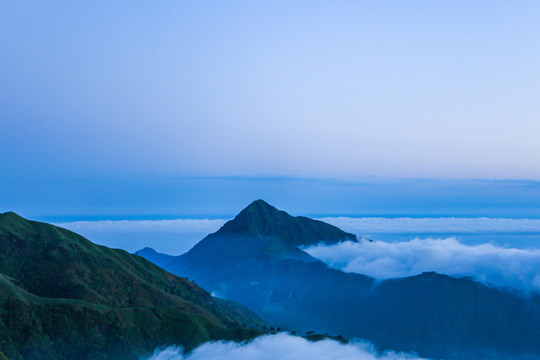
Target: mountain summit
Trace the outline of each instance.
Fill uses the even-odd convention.
[[[348,240],[353,241],[357,241],[356,236],[324,222],[300,216],[296,217],[289,215],[287,212],[279,210],[263,200],[256,200],[239,213],[234,219],[226,223],[216,234],[224,235],[226,234],[243,235],[261,237],[274,237],[280,239],[289,245],[294,246],[305,246],[314,245],[322,242],[328,244],[332,244]]]
[[[345,240],[354,240],[354,236],[322,222],[302,217],[294,217],[258,199],[243,210],[217,232],[206,237],[188,252],[178,257],[166,266],[166,270],[181,276],[187,276],[224,299],[236,301],[249,308],[265,320],[301,333],[312,331],[368,340],[381,350],[392,350],[418,353],[422,357],[438,359],[487,359],[496,354],[498,359],[539,359],[540,353],[540,300],[524,298],[508,291],[489,287],[469,279],[454,278],[432,272],[415,276],[381,281],[361,274],[347,273],[330,268],[305,252],[301,247],[323,242],[330,244]]]

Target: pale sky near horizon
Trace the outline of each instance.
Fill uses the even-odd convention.
[[[540,179],[540,124],[538,102],[540,95],[540,2],[471,1],[273,2],[246,1],[208,2],[118,2],[1,1],[0,6],[0,115],[2,138],[0,142],[2,179],[13,182],[22,179],[91,179],[187,176],[272,176],[349,179],[369,176],[388,177],[471,179]]]

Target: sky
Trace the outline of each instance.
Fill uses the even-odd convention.
[[[539,2],[469,1],[305,2],[301,1],[279,2],[239,1],[225,2],[130,2],[0,1],[0,118],[2,122],[2,177],[59,179],[164,176],[266,176],[352,178],[367,176],[425,178],[540,179],[538,110],[540,45],[537,41]]]
[[[527,218],[540,219],[540,181],[401,179],[368,178],[357,180],[236,177],[155,178],[73,179],[48,180],[42,178],[5,180],[0,187],[0,208],[16,212],[23,217],[50,222],[61,222],[95,220],[165,220],[194,218],[199,219],[231,219],[254,200],[263,199],[272,205],[293,215],[316,217],[336,216],[363,217],[453,217]]]

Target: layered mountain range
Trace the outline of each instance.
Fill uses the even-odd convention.
[[[263,324],[257,316],[237,304],[212,297],[209,293],[193,283],[168,272],[139,256],[97,245],[71,231],[40,222],[29,221],[13,213],[0,214],[0,358],[34,360],[89,359],[136,359],[160,346],[181,345],[188,350],[208,340],[245,340],[260,334]]]
[[[138,359],[159,346],[182,345],[187,351],[208,340],[246,340],[263,333],[266,326],[280,327],[298,334],[326,333],[337,338],[359,338],[369,340],[379,349],[414,352],[433,359],[540,359],[540,299],[534,294],[527,298],[512,290],[489,287],[473,280],[429,272],[409,277],[380,281],[370,277],[332,269],[303,250],[307,246],[357,240],[355,236],[323,222],[303,217],[294,217],[258,199],[215,233],[209,235],[185,254],[175,257],[146,248],[134,254],[97,245],[71,231],[40,222],[29,221],[13,213],[0,214],[0,359]]]
[[[299,333],[314,331],[353,338],[367,339],[382,350],[388,349],[415,352],[424,357],[454,359],[517,358],[526,359],[540,357],[540,302],[537,297],[527,299],[512,291],[488,287],[471,279],[457,278],[431,272],[409,277],[379,281],[371,277],[334,270],[303,251],[303,247],[321,243],[332,244],[342,241],[356,241],[356,237],[328,224],[303,217],[293,217],[259,199],[251,204],[215,233],[207,236],[187,253],[161,264],[170,272],[193,279],[203,287],[223,298],[236,301],[253,310],[265,320]]]

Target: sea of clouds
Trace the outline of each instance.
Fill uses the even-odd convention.
[[[469,276],[490,285],[516,288],[522,290],[540,290],[540,249],[502,246],[491,241],[490,235],[483,237],[481,243],[472,244],[447,234],[498,234],[499,238],[506,239],[505,234],[540,234],[540,219],[474,218],[395,218],[367,217],[361,218],[339,217],[328,217],[319,219],[347,231],[364,236],[375,234],[372,238],[377,239],[377,234],[385,234],[385,241],[362,241],[358,243],[348,242],[333,246],[319,246],[307,249],[310,254],[336,269],[364,274],[380,279],[417,275],[425,271],[433,271],[454,276]],[[97,243],[134,252],[148,246],[167,254],[178,255],[187,251],[205,236],[218,230],[227,221],[223,219],[177,219],[167,220],[82,221],[56,224],[81,234]],[[399,234],[411,234],[404,240]],[[529,240],[526,244],[534,244],[537,240]]]
[[[83,232],[88,230],[119,233],[134,232],[148,232],[152,233],[157,232],[195,233],[208,233],[213,232],[220,228],[226,221],[222,219],[174,219],[172,220],[113,220],[91,221],[81,221],[58,223],[56,225]]]
[[[108,221],[84,221],[57,223],[56,225],[67,228],[80,234],[99,244],[122,249],[133,252],[147,246],[168,254],[177,255],[187,251],[208,234],[216,231],[227,221],[223,219],[175,219],[173,220],[130,220]],[[428,234],[432,236],[454,234],[497,234],[516,233],[527,234],[536,233],[540,238],[540,219],[473,218],[393,218],[371,217],[356,218],[344,217],[328,217],[318,219],[334,225],[346,231],[368,237],[372,235],[376,238],[377,234],[386,234],[386,238],[395,234],[417,234],[421,236]]]
[[[453,217],[437,218],[415,218],[405,217],[395,218],[373,217],[362,217],[358,218],[346,217],[325,217],[318,220],[326,222],[346,231],[362,235],[392,233],[403,233],[458,234],[497,233],[540,233],[540,219],[527,219],[493,218],[480,217],[474,218],[457,218]]]
[[[55,225],[63,227],[82,235],[96,243],[110,247],[123,249],[133,253],[145,247],[151,247],[160,252],[172,255],[179,255],[186,252],[207,235],[216,231],[227,221],[223,219],[174,219],[172,220],[125,220],[83,221],[56,223]]]
[[[363,239],[356,243],[349,241],[330,246],[320,245],[304,249],[311,255],[319,259],[333,268],[345,271],[368,275],[378,279],[384,279],[417,275],[427,271],[435,271],[442,274],[460,277],[471,277],[488,285],[499,287],[509,287],[527,292],[534,291],[540,291],[540,249],[521,249],[501,247],[489,243],[478,245],[464,245],[454,238],[445,238],[441,239],[433,238],[416,238],[409,241],[393,242],[375,241]]]
[[[312,342],[300,337],[284,333],[277,334],[261,336],[247,343],[238,343],[227,341],[210,342],[203,344],[187,355],[183,355],[182,348],[172,347],[156,351],[144,360],[277,360],[297,360],[301,359],[318,360],[422,360],[411,354],[391,352],[377,353],[370,344],[363,342],[353,342],[346,345],[330,339]]]

